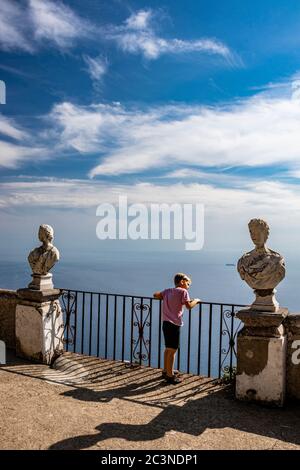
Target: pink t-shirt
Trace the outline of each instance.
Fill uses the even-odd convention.
[[[187,290],[183,288],[178,287],[176,288],[168,288],[162,292],[163,300],[163,321],[168,321],[177,325],[182,326],[183,324],[182,318],[183,312],[183,307],[187,301],[191,301],[190,300],[189,294]]]

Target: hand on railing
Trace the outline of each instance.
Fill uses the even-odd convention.
[[[185,305],[188,309],[192,309],[195,305],[199,304],[202,301],[198,298],[196,298],[186,302]]]

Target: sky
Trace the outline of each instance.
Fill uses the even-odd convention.
[[[296,0],[168,0],[164,1],[124,0],[0,0],[0,78],[6,87],[6,104],[0,104],[0,178],[1,256],[5,258],[24,256],[34,245],[39,224],[48,223],[55,228],[55,242],[63,252],[82,256],[97,251],[184,250],[184,243],[163,241],[97,240],[97,206],[102,203],[117,203],[119,195],[125,195],[130,203],[202,204],[205,210],[204,225],[205,234],[203,250],[244,252],[252,248],[246,223],[253,217],[264,218],[270,225],[270,246],[275,250],[297,254],[300,238],[300,49],[300,2]]]

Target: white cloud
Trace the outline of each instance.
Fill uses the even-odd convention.
[[[223,184],[230,185],[232,188],[241,186],[242,183],[249,182],[249,178],[243,176],[237,175],[235,176],[229,173],[220,171],[203,171],[192,168],[181,168],[162,175],[160,178],[167,179],[171,179],[193,181],[205,180],[218,185]],[[257,180],[254,176],[253,181]]]
[[[289,95],[270,97],[266,93],[221,107],[209,107],[193,105],[162,106],[145,109],[127,109],[119,105],[104,105],[78,106],[67,102],[56,105],[50,115],[51,122],[57,133],[57,138],[65,148],[72,148],[82,153],[90,153],[99,154],[100,162],[90,171],[90,176],[142,173],[155,169],[178,170],[178,166],[191,166],[207,169],[233,167],[255,167],[281,165],[288,171],[298,171],[300,167],[300,101],[295,94],[295,90],[291,90]]]
[[[12,0],[0,0],[0,47],[4,50],[8,51],[16,49],[19,50],[23,50],[27,52],[33,52],[33,46],[29,37],[28,30],[28,18],[26,10],[18,3]]]
[[[157,12],[150,10],[141,10],[131,15],[121,26],[97,27],[89,21],[79,16],[68,6],[58,0],[27,0],[27,3],[21,4],[13,0],[0,0],[0,46],[5,50],[19,49],[29,52],[34,52],[42,45],[51,43],[60,49],[64,49],[74,46],[79,38],[88,38],[99,41],[99,35],[106,39],[114,40],[123,51],[143,55],[149,59],[155,59],[164,54],[179,54],[191,52],[204,52],[222,57],[233,64],[236,60],[228,47],[219,41],[209,38],[202,38],[194,40],[172,39],[165,39],[157,35],[152,25]],[[101,63],[99,58],[87,58],[87,63],[91,74],[99,77],[105,73],[107,64]]]
[[[106,73],[108,68],[107,61],[100,56],[98,57],[93,58],[87,55],[86,54],[83,58],[88,68],[87,67],[87,72],[88,72],[92,80],[97,82],[101,81],[103,77]]]
[[[118,104],[95,104],[87,106],[80,106],[69,102],[57,103],[46,117],[47,132],[40,131],[32,137],[14,121],[0,116],[1,133],[6,137],[17,140],[21,146],[18,150],[18,143],[2,142],[1,165],[14,166],[28,158],[28,148],[41,148],[40,158],[67,154],[70,149],[91,156],[95,162],[89,173],[91,177],[104,175],[141,174],[146,177],[151,170],[164,172],[163,177],[176,179],[201,178],[211,182],[229,183],[228,175],[220,174],[221,170],[238,167],[246,167],[258,168],[264,166],[273,167],[272,174],[278,179],[292,176],[298,178],[300,174],[300,102],[297,92],[297,84],[294,80],[289,86],[289,94],[284,90],[283,96],[264,93],[221,107],[209,107],[193,105],[179,105],[142,108],[126,108]],[[280,172],[275,169],[280,167],[284,169]]]
[[[171,172],[164,175],[163,176],[164,178],[175,179],[183,178],[183,179],[187,178],[191,178],[195,179],[200,178],[206,178],[208,175],[208,173],[190,168],[180,168],[182,169],[175,170]]]
[[[43,40],[54,42],[58,47],[63,48],[70,47],[77,38],[88,36],[90,32],[90,25],[84,20],[74,13],[69,7],[58,1],[53,2],[48,0],[29,0],[30,13],[34,26],[34,31],[35,37],[38,41]]]
[[[88,37],[94,30],[93,26],[87,21],[81,18],[70,8],[59,1],[41,0],[27,0],[27,4],[11,0],[0,0],[0,47],[5,50],[21,50],[32,53],[38,49],[42,42],[51,42],[57,47],[63,49],[73,46],[78,38]]]
[[[132,14],[125,22],[126,26],[128,29],[132,29],[141,30],[149,28],[149,24],[152,16],[153,16],[153,14],[151,10],[141,10],[136,13]]]
[[[50,121],[56,130],[62,146],[72,148],[82,153],[102,152],[109,148],[111,139],[115,139],[115,134],[118,130],[123,122],[124,126],[128,116],[119,106],[101,105],[103,104],[87,107],[81,107],[67,102],[55,105],[49,116]]]
[[[246,167],[258,168],[264,166],[273,167],[272,174],[278,179],[286,177],[300,177],[300,101],[298,97],[296,84],[289,84],[289,95],[285,89],[283,96],[264,93],[225,106],[211,107],[192,105],[176,105],[142,108],[126,108],[117,103],[113,104],[95,104],[87,106],[80,106],[66,101],[55,105],[49,115],[45,116],[43,122],[46,122],[47,132],[40,131],[31,137],[13,120],[0,118],[1,131],[5,136],[19,141],[22,146],[19,152],[16,144],[3,143],[2,164],[19,164],[27,151],[27,147],[42,148],[41,158],[58,155],[65,155],[71,150],[93,157],[94,164],[89,173],[91,177],[106,175],[139,174],[145,177],[152,171],[163,173],[163,177],[169,178],[186,179],[190,177],[203,178],[210,182],[221,181],[229,184],[228,175],[221,175],[219,171],[237,167]],[[275,167],[284,169],[279,172]]]
[[[232,227],[236,222],[241,226],[241,219],[244,225],[252,217],[261,217],[271,221],[281,227],[284,221],[297,225],[300,214],[300,189],[298,185],[286,184],[264,180],[259,182],[245,184],[241,187],[229,188],[222,188],[215,185],[194,183],[187,184],[179,183],[167,185],[162,185],[146,183],[130,184],[115,184],[85,180],[57,179],[45,179],[38,181],[32,180],[2,183],[0,190],[0,208],[18,207],[22,208],[31,207],[39,208],[94,209],[101,203],[107,202],[114,204],[118,204],[119,195],[127,195],[129,204],[140,203],[144,204],[159,203],[193,203],[204,203],[207,222],[213,220],[219,224],[224,223]]]
[[[0,135],[7,139],[13,140],[13,142],[6,140],[0,139],[0,167],[15,168],[25,161],[29,161],[39,156],[44,159],[49,152],[46,148],[43,148],[35,145],[34,141],[30,134],[19,126],[16,123],[13,119],[9,119],[0,114]],[[21,141],[23,145],[19,145]]]
[[[298,76],[297,77],[297,78],[295,77],[291,84],[292,90],[293,90],[293,94],[292,95],[294,99],[300,99],[300,80]]]
[[[106,38],[116,41],[120,48],[125,52],[136,54],[141,54],[148,59],[156,59],[163,54],[177,54],[191,52],[202,52],[217,55],[222,57],[233,63],[234,62],[233,55],[228,47],[216,39],[203,38],[195,40],[169,39],[165,39],[158,36],[152,26],[153,20],[155,15],[152,10],[140,10],[129,17],[122,26],[113,26],[106,31]]]
[[[19,127],[16,124],[13,119],[11,119],[7,118],[0,114],[0,134],[4,135],[11,138],[18,140],[20,140],[28,137],[28,134],[23,130]]]
[[[19,164],[25,160],[29,161],[36,157],[43,149],[34,148],[27,146],[22,146],[12,143],[0,140],[0,166],[8,168],[16,168]]]

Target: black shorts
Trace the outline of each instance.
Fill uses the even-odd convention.
[[[180,326],[167,321],[163,321],[163,327],[162,327],[164,335],[165,343],[165,347],[168,348],[177,349],[179,348],[180,340]]]

